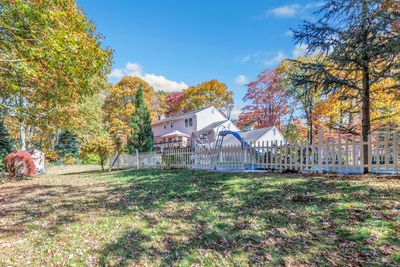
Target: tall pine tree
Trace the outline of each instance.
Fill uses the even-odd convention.
[[[394,80],[400,76],[400,32],[393,27],[399,20],[400,12],[396,10],[389,12],[383,8],[383,0],[353,0],[349,1],[337,0],[325,0],[317,14],[322,16],[317,22],[304,22],[299,31],[293,31],[297,43],[307,45],[309,53],[317,52],[322,54],[321,61],[314,63],[299,63],[304,69],[305,75],[297,77],[293,80],[300,85],[309,84],[309,88],[313,88],[312,84],[321,84],[325,89],[325,93],[335,93],[340,92],[343,98],[350,98],[354,95],[358,95],[354,102],[360,106],[362,111],[361,134],[363,141],[367,143],[371,128],[371,87],[377,84],[382,84],[386,80]],[[400,89],[400,84],[391,82],[380,88],[381,92],[394,93]],[[368,145],[364,145],[364,164],[368,163]],[[364,172],[369,171],[364,166]]]
[[[131,119],[131,125],[132,132],[129,136],[128,141],[128,149],[131,154],[136,149],[141,152],[147,152],[152,150],[153,146],[153,135],[152,131],[151,126],[150,114],[146,105],[144,101],[143,91],[140,84],[135,97],[135,110]]]
[[[76,159],[79,159],[79,148],[78,144],[77,135],[68,131],[65,131],[60,134],[59,140],[55,148],[58,156],[61,159],[68,157],[72,157]]]
[[[0,170],[4,169],[3,168],[3,159],[6,155],[14,150],[11,140],[8,130],[5,125],[3,120],[1,118],[0,120]]]

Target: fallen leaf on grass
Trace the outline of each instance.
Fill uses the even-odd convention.
[[[386,245],[381,245],[383,246],[379,247],[379,251],[383,254],[386,255],[390,255],[394,253],[395,251],[395,250],[392,246]]]

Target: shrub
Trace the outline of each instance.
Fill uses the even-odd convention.
[[[31,155],[30,154],[26,152],[20,151],[20,152],[8,154],[4,159],[4,164],[9,174],[10,179],[11,178],[28,176],[32,176],[35,174],[36,170],[34,162]]]
[[[0,171],[3,170],[4,167],[3,162],[3,158],[7,155],[14,150],[12,143],[11,138],[9,134],[8,130],[2,118],[0,116]]]
[[[68,156],[66,156],[63,160],[64,163],[68,165],[73,165],[77,163],[77,159],[74,157],[70,155]]]
[[[85,156],[90,154],[94,154],[98,155],[100,164],[102,167],[103,172],[104,170],[104,166],[108,159],[108,158],[113,151],[114,145],[112,141],[109,136],[100,136],[87,143],[81,150],[81,154],[84,158]]]
[[[46,160],[48,160],[48,162],[54,162],[58,161],[58,158],[57,153],[54,152],[54,151],[50,151],[45,153]]]
[[[98,155],[94,153],[89,153],[87,154],[81,154],[82,163],[85,164],[100,164],[100,159],[99,155]]]

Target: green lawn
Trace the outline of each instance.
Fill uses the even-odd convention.
[[[279,175],[226,173],[191,171],[127,171],[110,173],[88,172],[69,174],[54,174],[21,181],[0,184],[0,266],[131,266],[135,265],[222,266],[279,265],[293,266],[304,265],[400,265],[400,180],[381,178],[356,178],[300,177],[293,175]]]

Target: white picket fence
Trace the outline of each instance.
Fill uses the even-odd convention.
[[[211,170],[232,171],[290,171],[324,173],[362,173],[364,168],[368,168],[370,173],[391,174],[400,174],[399,155],[399,133],[381,133],[370,135],[368,142],[362,142],[358,136],[339,136],[324,139],[319,133],[317,142],[311,145],[303,145],[268,143],[249,144],[251,147],[231,146],[210,150],[197,150],[190,148],[182,148],[165,150],[161,152],[140,153],[133,155],[124,154],[119,156],[113,168],[117,169],[130,168],[140,169],[159,168],[178,168]],[[368,146],[368,157],[364,165],[364,146]],[[110,165],[114,162],[116,155],[110,158]]]

